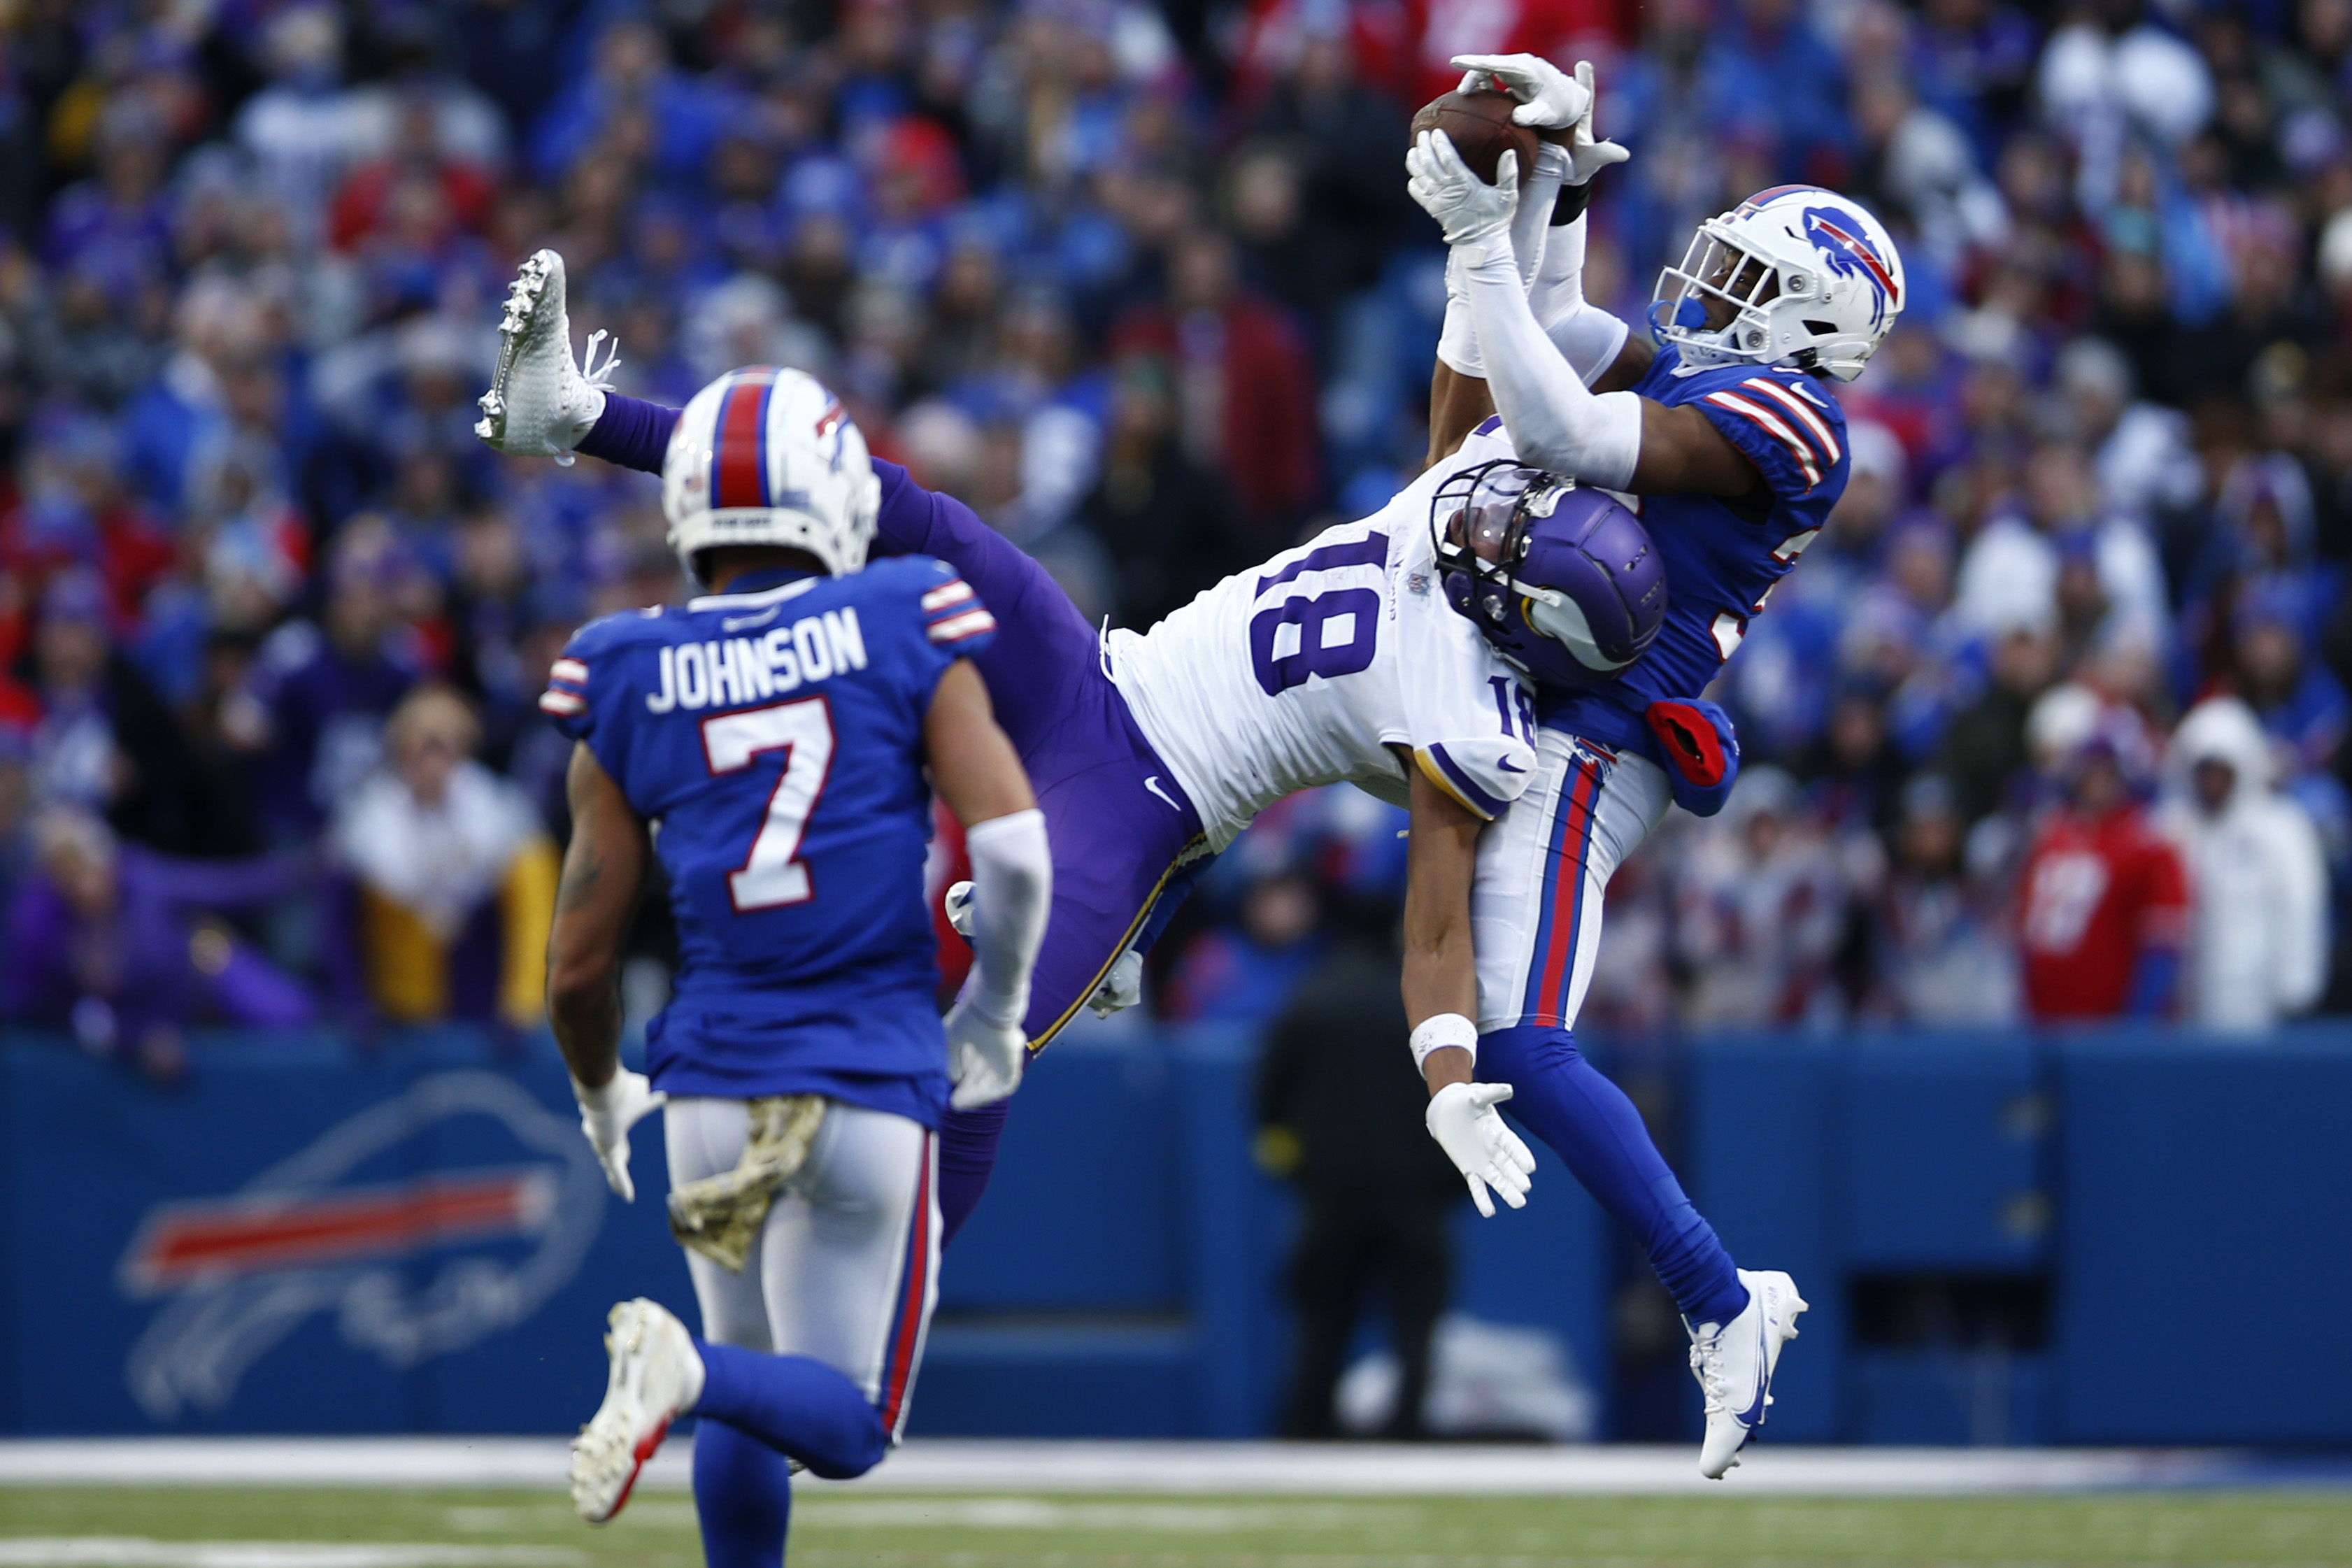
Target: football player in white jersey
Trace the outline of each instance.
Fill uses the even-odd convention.
[[[1371,519],[1342,527],[1216,587],[1146,635],[1098,635],[1042,569],[959,501],[920,489],[894,463],[872,461],[881,485],[875,555],[922,553],[949,562],[995,617],[999,635],[973,661],[1037,791],[1053,852],[1055,894],[1025,1022],[1033,1048],[1042,1047],[1082,1005],[1131,1002],[1138,960],[1202,866],[1265,805],[1298,787],[1351,780],[1407,806],[1412,821],[1406,919],[1405,996],[1417,1058],[1432,1056],[1429,1131],[1458,1165],[1481,1212],[1524,1203],[1534,1159],[1494,1110],[1511,1087],[1472,1081],[1478,1005],[1470,937],[1470,892],[1479,834],[1535,776],[1532,719],[1522,674],[1447,600],[1428,526],[1432,496],[1450,473],[1493,458],[1477,437]],[[687,430],[674,411],[613,394],[580,374],[570,343],[561,258],[544,250],[527,262],[509,296],[496,382],[484,398],[483,437],[509,454],[568,457],[574,450],[652,472]],[[950,1113],[940,1129],[942,1233],[951,1237],[984,1187],[1004,1112],[1002,1104]],[[781,507],[765,475],[720,476]]]
[[[1519,454],[1543,469],[1625,495],[1657,545],[1668,590],[1664,622],[1643,659],[1606,681],[1548,680],[1538,702],[1542,780],[1480,845],[1475,930],[1482,973],[1479,1068],[1516,1084],[1512,1115],[1552,1145],[1606,1208],[1635,1230],[1685,1318],[1707,1410],[1702,1473],[1719,1479],[1764,1415],[1779,1352],[1805,1306],[1787,1274],[1739,1270],[1675,1181],[1625,1096],[1580,1058],[1570,1034],[1596,958],[1605,884],[1675,799],[1706,813],[1727,794],[1738,754],[1727,720],[1699,698],[1822,524],[1844,486],[1848,462],[1834,385],[1858,375],[1904,305],[1904,269],[1891,237],[1858,205],[1815,186],[1777,186],[1701,225],[1681,264],[1662,271],[1651,312],[1653,343],[1581,298],[1585,193],[1594,174],[1627,154],[1591,133],[1591,68],[1569,75],[1534,56],[1457,58],[1465,86],[1496,85],[1520,101],[1512,117],[1542,137],[1528,184],[1507,152],[1491,184],[1470,172],[1443,132],[1423,134],[1406,158],[1412,195],[1438,221],[1451,247],[1447,321],[1433,386],[1432,453],[1445,452],[1496,409]]]

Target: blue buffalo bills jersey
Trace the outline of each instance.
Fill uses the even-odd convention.
[[[647,1030],[649,1072],[669,1093],[740,1097],[813,1092],[937,1125],[948,1091],[931,924],[922,892],[931,799],[922,771],[922,725],[938,682],[950,663],[988,645],[996,624],[974,592],[937,559],[906,555],[843,577],[765,573],[685,605],[610,616],[579,631],[554,667],[541,705],[565,733],[587,744],[652,832],[668,881],[681,952],[672,1002]]]
[[[1849,471],[1843,415],[1822,382],[1791,368],[1741,365],[1685,369],[1672,346],[1663,348],[1633,392],[1668,406],[1695,405],[1760,471],[1766,490],[1736,500],[1689,492],[1627,498],[1665,560],[1669,605],[1659,634],[1644,656],[1610,685],[1590,691],[1544,691],[1538,703],[1541,722],[1596,742],[1664,761],[1642,715],[1656,700],[1699,697],[1739,647],[1752,617],[1762,613],[1771,592],[1817,535],[1844,488]]]

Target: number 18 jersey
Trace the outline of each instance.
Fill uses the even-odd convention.
[[[1429,538],[1431,498],[1448,474],[1511,452],[1502,438],[1475,436],[1371,517],[1337,527],[1207,591],[1144,634],[1113,631],[1105,647],[1112,678],[1157,755],[1170,767],[1199,812],[1212,849],[1221,850],[1267,805],[1300,788],[1348,780],[1396,805],[1407,800],[1407,777],[1388,745],[1408,746],[1424,774],[1484,820],[1498,816],[1527,786],[1535,766],[1533,701],[1517,675],[1446,600]]]
[[[921,874],[930,829],[930,792],[923,773],[922,727],[938,681],[953,660],[986,647],[996,623],[972,590],[937,559],[908,555],[838,578],[773,573],[683,605],[606,616],[578,632],[555,665],[541,704],[565,734],[586,743],[651,831],[669,887],[681,950],[673,1001],[647,1030],[648,1066],[656,1085],[673,1093],[735,1097],[814,1092],[936,1125],[946,1101],[945,1049],[934,1000],[938,974]]]

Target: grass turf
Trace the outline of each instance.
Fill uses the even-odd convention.
[[[2352,1492],[2287,1490],[1953,1498],[1405,1498],[941,1496],[817,1491],[798,1498],[790,1561],[799,1568],[1546,1568],[1572,1565],[1882,1564],[2352,1564]],[[700,1562],[689,1500],[674,1492],[640,1496],[611,1527],[593,1531],[574,1520],[559,1491],[89,1488],[0,1488],[0,1564],[101,1562],[61,1542],[80,1536],[170,1542],[264,1542],[351,1550],[361,1542],[438,1546],[402,1559],[443,1567],[632,1563],[690,1568]],[[34,1539],[61,1542],[53,1559],[29,1545]],[[296,1567],[305,1554],[283,1550],[270,1560]]]

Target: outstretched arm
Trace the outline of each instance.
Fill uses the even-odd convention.
[[[1530,463],[1606,489],[1640,493],[1693,491],[1725,496],[1751,494],[1764,483],[1759,470],[1694,407],[1669,408],[1627,391],[1594,392],[1538,324],[1522,289],[1507,237],[1517,197],[1513,155],[1507,153],[1494,185],[1471,174],[1443,132],[1425,132],[1408,157],[1413,195],[1441,224],[1460,259],[1490,393],[1520,456]]]
[[[1471,57],[1454,62],[1494,76],[1522,102],[1514,119],[1543,128],[1538,169],[1568,163],[1559,186],[1565,205],[1531,182],[1529,188],[1561,221],[1549,234],[1528,287],[1514,237],[1527,234],[1513,155],[1490,186],[1469,171],[1444,132],[1425,132],[1407,156],[1411,192],[1439,222],[1452,246],[1448,323],[1433,392],[1433,458],[1458,444],[1470,426],[1458,422],[1483,400],[1463,381],[1480,376],[1519,454],[1528,461],[1605,488],[1639,493],[1693,491],[1727,496],[1749,495],[1764,483],[1757,468],[1694,407],[1670,409],[1627,391],[1648,367],[1652,351],[1631,341],[1622,323],[1582,299],[1585,194],[1594,173],[1626,155],[1621,147],[1593,140],[1591,67],[1580,63],[1574,81],[1535,56]]]
[[[963,826],[972,868],[973,970],[946,1024],[955,1108],[970,1109],[1005,1098],[1017,1087],[1026,1054],[1025,1030],[1032,970],[1043,940],[1052,897],[1052,868],[1045,822],[1016,751],[994,719],[986,687],[969,661],[959,659],[941,677],[924,721],[924,749],[938,792]]]
[[[575,447],[576,452],[620,466],[658,475],[663,471],[666,452],[681,410],[606,391],[603,413]]]

